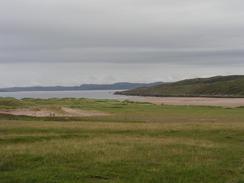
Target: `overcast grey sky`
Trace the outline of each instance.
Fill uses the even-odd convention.
[[[163,81],[171,81],[194,77],[204,77],[216,75],[244,74],[244,0],[238,0],[105,0],[0,0],[0,87],[15,86],[44,85],[75,85],[83,83],[111,83],[121,81],[140,82]]]

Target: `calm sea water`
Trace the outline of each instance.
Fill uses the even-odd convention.
[[[87,91],[41,91],[21,92],[0,92],[0,97],[13,97],[18,99],[27,98],[38,98],[42,99],[55,98],[81,98],[100,99],[115,99],[122,100],[129,99],[130,97],[119,95],[114,95],[115,90],[91,90]]]

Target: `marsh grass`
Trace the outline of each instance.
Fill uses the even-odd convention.
[[[216,107],[158,106],[145,103],[138,103],[111,101],[101,101],[82,99],[58,99],[42,100],[24,99],[19,107],[50,107],[65,106],[89,110],[96,110],[113,113],[111,116],[80,118],[73,120],[73,118],[28,118],[21,116],[10,119],[3,115],[0,120],[0,183],[13,183],[17,182],[26,183],[54,183],[59,182],[68,183],[89,182],[144,183],[240,183],[244,183],[244,108],[238,108],[228,109]]]

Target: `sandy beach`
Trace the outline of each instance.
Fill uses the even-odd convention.
[[[214,98],[196,97],[132,97],[131,100],[135,101],[139,101],[148,102],[161,105],[161,104],[170,105],[185,105],[204,106],[213,106],[232,107],[237,107],[244,106],[244,98]]]

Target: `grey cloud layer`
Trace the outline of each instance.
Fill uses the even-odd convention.
[[[136,0],[15,0],[0,0],[0,63],[6,67],[6,63],[13,64],[43,63],[49,64],[66,63],[74,64],[90,63],[95,65],[105,63],[112,64],[110,69],[116,69],[114,64],[152,64],[151,68],[157,68],[157,64],[186,65],[192,65],[196,69],[205,66],[224,67],[224,71],[229,65],[240,67],[244,61],[244,0]],[[204,71],[202,75],[211,73]],[[35,68],[37,72],[44,72]],[[234,67],[231,72],[235,74]],[[162,70],[167,70],[165,65]],[[99,70],[95,70],[98,75]]]
[[[0,36],[1,40],[0,47],[4,49],[44,49],[67,48],[78,47],[76,48],[91,47],[146,47],[177,48],[238,48],[243,47],[244,41],[243,35],[244,29],[244,12],[240,7],[244,7],[244,2],[240,0],[207,0],[203,1],[199,0],[159,0],[105,0],[103,1],[97,0],[23,0],[5,0],[0,2]]]

